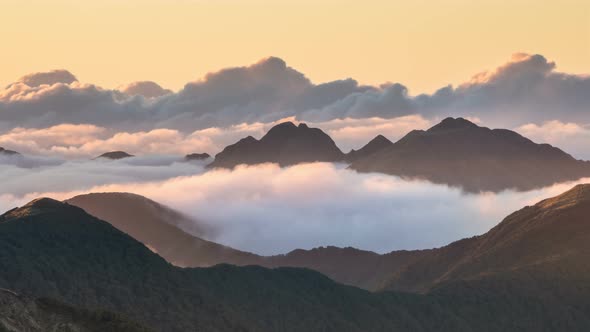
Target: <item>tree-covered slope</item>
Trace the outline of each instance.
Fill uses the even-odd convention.
[[[314,271],[295,268],[268,269],[254,266],[244,267],[221,265],[210,268],[184,269],[172,266],[142,244],[103,221],[89,215],[79,208],[49,199],[40,199],[0,216],[0,286],[35,297],[48,296],[74,305],[92,309],[103,308],[122,313],[159,331],[502,331],[510,330],[531,331],[587,331],[590,327],[590,317],[586,304],[590,294],[585,290],[586,280],[578,280],[575,293],[566,284],[547,281],[544,288],[552,288],[556,285],[568,289],[562,294],[577,294],[571,297],[539,296],[534,292],[497,291],[503,289],[520,289],[518,284],[508,282],[502,286],[471,287],[460,284],[445,285],[427,295],[388,292],[374,293],[348,286],[341,285]]]

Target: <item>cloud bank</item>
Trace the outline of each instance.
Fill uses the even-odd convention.
[[[214,230],[207,238],[239,249],[265,254],[280,254],[298,248],[309,248],[328,245],[351,246],[383,253],[398,249],[429,248],[444,245],[452,241],[485,232],[510,213],[540,200],[560,193],[572,187],[574,183],[562,184],[530,192],[510,192],[479,194],[463,194],[458,190],[425,182],[402,180],[396,177],[378,174],[361,174],[345,169],[342,165],[326,163],[305,164],[284,168],[271,164],[205,172],[201,166],[159,157],[139,159],[130,158],[114,162],[68,162],[60,166],[44,166],[34,171],[20,168],[1,169],[0,176],[3,185],[0,191],[0,207],[6,210],[40,196],[66,199],[81,193],[118,191],[138,193],[170,206],[205,224],[205,228]],[[184,223],[183,227],[188,233],[204,227]]]
[[[399,83],[388,83],[378,86],[364,86],[352,79],[316,84],[278,58],[271,57],[249,66],[230,68],[208,74],[202,79],[188,83],[179,91],[171,93],[152,82],[140,82],[112,90],[78,82],[73,75],[64,71],[28,75],[0,92],[0,128],[7,130],[16,127],[45,128],[65,123],[93,125],[131,132],[165,128],[179,130],[185,134],[211,127],[224,127],[245,123],[269,123],[287,117],[294,117],[299,121],[318,122],[349,118],[355,119],[376,117],[387,119],[410,115],[420,115],[428,119],[452,116],[476,117],[490,125],[513,128],[530,122],[537,123],[555,120],[565,122],[588,123],[590,116],[587,111],[590,107],[590,78],[585,75],[560,73],[556,69],[556,64],[539,55],[515,54],[508,62],[493,69],[478,74],[456,87],[446,86],[431,94],[412,96],[407,87]]]
[[[224,127],[213,127],[186,133],[179,130],[165,128],[134,132],[117,132],[109,128],[88,124],[63,124],[41,129],[17,127],[0,135],[0,146],[12,149],[27,154],[75,159],[88,159],[109,151],[122,150],[135,155],[160,155],[164,154],[183,155],[195,152],[206,152],[214,155],[228,145],[234,143],[245,136],[261,137],[273,126],[284,120],[297,121],[293,117],[270,123],[245,123]],[[408,116],[392,119],[373,118],[361,119],[338,119],[325,122],[308,123],[312,126],[322,128],[335,139],[340,148],[346,151],[361,147],[377,135],[383,134],[393,140],[397,140],[412,129],[425,129],[433,123],[419,116]]]

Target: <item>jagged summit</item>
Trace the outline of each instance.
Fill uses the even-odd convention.
[[[207,166],[212,167],[232,168],[240,164],[277,163],[282,166],[286,166],[308,162],[326,162],[343,161],[345,156],[328,135],[318,128],[311,128],[303,123],[296,125],[291,122],[283,122],[273,127],[259,140],[249,136],[232,145],[227,146],[224,150],[215,156],[215,160]]]
[[[111,151],[113,152],[108,152],[101,155],[93,159],[105,158],[106,159],[116,160],[131,157],[133,157],[133,155],[123,151]]]
[[[477,125],[461,117],[456,118],[448,117],[436,125],[427,130],[430,132],[435,132],[442,131],[457,130],[473,128],[478,128]]]
[[[364,146],[358,150],[352,150],[348,153],[346,157],[347,161],[352,162],[366,157],[381,150],[393,145],[391,141],[382,135],[378,135],[370,141]]]
[[[463,118],[447,118],[427,130],[414,130],[395,143],[375,153],[352,161],[351,168],[363,172],[379,172],[409,178],[416,178],[438,183],[459,187],[468,192],[492,191],[497,192],[508,189],[521,190],[530,190],[562,182],[576,180],[590,175],[590,164],[576,159],[558,148],[545,144],[538,144],[511,130],[481,127]]]

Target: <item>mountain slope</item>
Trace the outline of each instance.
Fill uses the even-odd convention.
[[[33,332],[62,331],[95,332],[109,331],[114,332],[146,332],[150,330],[113,313],[105,311],[92,311],[76,308],[51,299],[44,298],[32,299],[4,289],[0,289],[0,332]]]
[[[310,250],[295,250],[287,254],[265,257],[243,252],[206,241],[180,230],[183,216],[141,196],[128,194],[107,193],[78,196],[67,201],[83,208],[89,213],[107,221],[154,249],[169,261],[182,266],[209,266],[222,263],[241,265],[258,265],[268,267],[298,267],[316,270],[339,282],[371,290],[390,289],[417,292],[424,292],[443,282],[471,279],[478,275],[490,275],[502,270],[513,271],[516,267],[530,265],[547,257],[566,257],[564,253],[586,248],[584,241],[572,242],[576,237],[589,238],[590,226],[584,223],[585,216],[590,214],[590,202],[585,198],[588,186],[578,186],[564,194],[535,205],[545,207],[539,211],[531,206],[511,215],[485,235],[458,241],[442,248],[425,250],[397,251],[382,255],[372,252],[349,248],[323,247]],[[561,228],[554,224],[545,231],[544,238],[538,235],[538,225],[531,219],[530,211],[537,211],[538,217],[549,218],[554,211],[569,211],[574,208],[582,210],[577,217],[570,220],[576,228]],[[479,262],[475,257],[491,257],[481,254],[492,252],[502,255]],[[509,243],[517,247],[498,251],[499,245]],[[556,242],[558,234],[564,239]],[[494,262],[510,265],[496,266]],[[579,197],[575,201],[569,197]]]
[[[180,213],[142,196],[128,193],[94,193],[70,198],[66,202],[83,209],[88,213],[107,222],[141,242],[175,265],[186,267],[205,267],[224,263],[238,265],[258,265],[266,267],[296,267],[309,268],[320,272],[339,282],[367,289],[376,289],[384,282],[383,277],[391,275],[402,266],[423,255],[427,251],[401,251],[386,255],[380,255],[372,252],[349,248],[323,247],[310,250],[295,250],[286,254],[266,257],[244,252],[202,239],[209,231],[197,222]],[[186,232],[181,228],[190,226],[191,233]]]
[[[417,325],[416,331],[421,331],[441,319],[457,321],[450,312],[443,311],[440,318],[422,324],[414,317],[404,317],[405,312],[395,301],[360,290],[339,285],[319,274],[308,270],[290,269],[269,270],[257,267],[243,267],[221,266],[205,269],[182,269],[173,267],[140,243],[106,223],[87,214],[80,208],[48,199],[40,199],[0,216],[0,286],[37,297],[48,296],[89,308],[100,307],[124,313],[161,331],[294,331],[321,330],[356,331],[395,331],[407,324]],[[435,303],[425,298],[415,300],[434,307]]]
[[[537,144],[518,134],[509,130],[480,127],[462,118],[448,118],[426,131],[414,130],[393,145],[352,163],[351,168],[361,172],[380,172],[404,177],[425,179],[437,183],[460,187],[469,192],[490,191],[499,191],[507,189],[528,190],[590,175],[590,163],[576,160],[568,154],[547,144]]]
[[[558,301],[512,292],[499,293],[454,285],[439,290],[431,295],[421,295],[398,293],[373,293],[335,283],[318,273],[304,269],[283,268],[271,270],[259,267],[236,267],[224,265],[203,269],[184,269],[173,267],[140,243],[103,221],[89,215],[79,208],[49,199],[38,199],[20,208],[11,210],[0,217],[0,286],[36,297],[49,296],[81,306],[93,308],[99,307],[124,313],[161,331],[459,331],[586,331],[590,326],[590,311],[586,311],[589,293],[581,293],[571,304],[568,297]]]
[[[590,253],[590,184],[577,186],[561,195],[542,201],[532,206],[526,207],[510,215],[499,224],[484,235],[462,240],[432,251],[430,255],[424,257],[407,266],[390,280],[384,288],[389,289],[402,289],[406,291],[426,291],[438,285],[450,282],[485,279],[492,277],[525,277],[529,279],[542,278],[584,280],[590,280],[590,263],[587,259]]]
[[[232,168],[240,164],[257,164],[269,162],[277,163],[283,166],[293,165],[298,163],[322,161],[326,162],[343,161],[345,157],[344,155],[329,136],[319,129],[315,128],[309,128],[306,124],[302,123],[297,126],[291,122],[284,122],[273,127],[259,140],[249,136],[232,145],[227,146],[224,150],[216,155],[214,160],[208,167]]]
[[[212,231],[196,221],[178,212],[142,196],[128,193],[93,193],[85,195],[80,195],[67,200],[66,202],[83,209],[88,213],[107,222],[141,242],[175,265],[185,267],[204,267],[224,263],[247,265],[255,263],[259,256],[227,247],[216,243],[204,240],[200,237],[192,235],[182,230],[182,226],[187,227],[191,224],[191,232],[203,236]]]

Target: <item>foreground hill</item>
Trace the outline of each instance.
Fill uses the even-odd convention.
[[[80,332],[101,332],[105,331],[116,332],[148,332],[153,330],[145,328],[118,315],[107,311],[92,311],[76,308],[48,298],[33,299],[18,294],[9,290],[0,289],[0,332],[43,332],[54,331],[59,332],[63,331]]]
[[[480,127],[462,118],[448,118],[427,130],[414,130],[394,144],[364,158],[359,159],[352,163],[351,168],[361,172],[378,172],[410,178],[418,178],[462,188],[468,192],[491,191],[499,191],[507,189],[528,190],[570,180],[574,180],[590,175],[590,164],[576,159],[559,149],[546,144],[537,144],[510,130]]]
[[[232,145],[228,146],[215,156],[215,160],[208,167],[232,168],[240,164],[257,164],[269,162],[277,163],[283,166],[293,165],[298,163],[322,161],[327,162],[344,161],[344,155],[329,136],[319,129],[309,127],[303,123],[296,125],[291,122],[284,122],[273,127],[259,140],[249,136]]]
[[[535,287],[560,291],[561,297],[550,295],[538,297],[532,292],[526,292],[520,283],[506,283],[499,286],[495,281],[474,288],[463,283],[446,285],[427,295],[417,295],[401,293],[372,293],[336,283],[318,273],[306,269],[283,268],[271,270],[259,267],[235,267],[224,265],[211,268],[183,269],[172,266],[137,241],[103,221],[89,215],[78,207],[48,199],[40,199],[0,216],[0,286],[33,296],[49,296],[77,305],[93,308],[100,307],[124,313],[161,331],[504,331],[508,330],[531,331],[587,331],[590,327],[589,294],[583,286],[589,282],[584,275],[566,282],[549,280]]]
[[[529,279],[542,278],[590,280],[590,234],[590,184],[576,186],[563,194],[524,208],[510,215],[499,224],[484,235],[462,240],[433,251],[410,264],[388,281],[385,289],[402,289],[408,291],[426,291],[446,282],[461,280],[477,280],[492,277],[513,277],[520,276]]]

